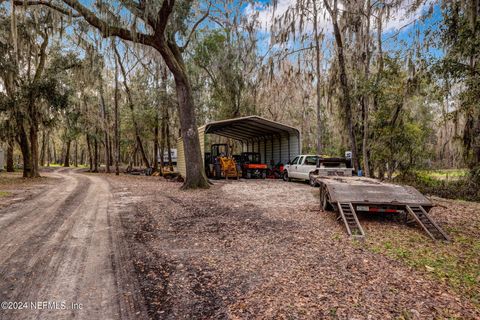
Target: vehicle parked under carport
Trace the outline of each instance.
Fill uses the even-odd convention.
[[[287,163],[284,168],[283,177],[284,181],[289,181],[292,179],[297,179],[306,181],[309,180],[311,172],[315,171],[317,165],[317,161],[319,157],[316,155],[298,155],[292,160]]]

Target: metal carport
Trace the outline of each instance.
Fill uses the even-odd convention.
[[[263,163],[270,164],[272,159],[275,164],[279,162],[285,163],[297,155],[301,153],[301,135],[299,130],[293,127],[289,126],[257,116],[244,117],[211,122],[198,128],[200,142],[202,155],[205,155],[206,134],[212,134],[235,140],[240,142],[242,152],[259,152]],[[182,136],[177,141],[177,165],[179,173],[185,177],[186,169]]]

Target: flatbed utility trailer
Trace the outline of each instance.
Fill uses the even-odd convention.
[[[363,238],[365,234],[356,214],[358,212],[381,213],[401,214],[405,213],[407,218],[406,223],[417,222],[432,239],[448,241],[450,240],[446,234],[430,217],[428,213],[433,206],[432,202],[414,188],[410,186],[405,186],[382,182],[374,179],[364,177],[344,176],[319,176],[314,179],[314,184],[320,188],[320,202],[323,210],[330,211],[335,210],[344,223],[349,236]]]

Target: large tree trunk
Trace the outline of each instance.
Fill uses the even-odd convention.
[[[103,79],[100,79],[100,101],[102,114],[103,122],[104,137],[105,153],[105,161],[106,173],[110,173],[110,156],[109,151],[110,147],[109,145],[108,124],[108,119],[103,89]]]
[[[66,142],[66,148],[64,160],[63,166],[66,167],[70,167],[70,153],[71,141],[69,138]]]
[[[86,134],[86,138],[87,146],[89,161],[89,172],[93,172],[93,160],[91,144],[90,139],[88,134]]]
[[[362,148],[363,162],[364,172],[366,177],[371,177],[370,171],[368,139],[369,137],[369,106],[370,100],[367,94],[364,94],[361,99],[361,101],[363,112],[363,135]],[[367,0],[366,5],[366,12],[367,10],[366,19],[366,27],[364,39],[364,67],[365,81],[369,81],[370,73],[370,45],[369,47],[370,39],[370,30],[371,8],[370,0]]]
[[[113,147],[112,138],[110,134],[108,136],[109,144],[109,148],[108,153],[109,151],[109,165],[111,166],[115,165],[114,164]]]
[[[346,69],[343,42],[341,32],[338,23],[337,16],[338,10],[336,6],[337,2],[334,1],[335,6],[332,10],[328,1],[329,0],[324,0],[324,4],[332,19],[337,52],[337,60],[338,60],[340,83],[342,92],[341,101],[345,113],[350,141],[352,156],[352,160],[355,170],[358,171],[360,167],[359,163],[357,146],[353,120],[352,108],[350,92]]]
[[[38,177],[40,176],[39,172],[39,168],[38,163],[39,165],[38,144],[38,128],[37,119],[32,119],[34,120],[30,127],[30,136],[31,158],[31,177]]]
[[[78,167],[78,146],[77,139],[75,139],[74,142],[74,166],[77,167]]]
[[[6,157],[6,168],[7,172],[14,172],[14,160],[13,156],[14,150],[14,142],[12,138],[9,138],[7,146]]]
[[[23,176],[24,178],[28,178],[32,177],[31,160],[30,148],[27,133],[22,123],[17,130],[18,130],[18,142],[21,150],[23,161]],[[23,123],[23,120],[19,122]]]
[[[98,130],[96,132],[96,136],[94,138],[94,160],[93,167],[94,165],[93,172],[98,172],[98,163],[99,157],[98,146],[98,142],[97,138]]]
[[[52,143],[53,157],[53,163],[58,163],[57,158],[56,147],[54,139],[52,139]]]
[[[38,137],[39,123],[39,119],[40,115],[37,109],[36,101],[37,97],[36,98],[37,92],[31,91],[29,93],[28,108],[29,114],[30,132],[30,143],[31,153],[30,157],[31,165],[31,170],[30,177],[40,177],[39,170]],[[44,41],[41,44],[39,56],[39,60],[32,83],[33,84],[38,83],[40,80],[44,69],[47,56],[46,51],[48,44],[48,33],[44,33],[46,34],[42,35]]]
[[[49,167],[51,162],[51,158],[50,141],[50,130],[47,131],[46,146],[46,155],[47,167]]]
[[[85,154],[84,150],[85,151],[83,147],[81,149],[80,155],[80,159],[79,163],[82,165],[84,165],[85,164],[84,159],[84,152]]]
[[[321,93],[322,86],[321,85],[321,55],[320,36],[318,28],[318,12],[317,3],[313,1],[314,22],[313,20],[314,26],[315,45],[316,63],[316,74],[317,80],[316,87],[316,91],[317,123],[317,155],[321,155],[323,151],[323,140],[322,136],[324,131],[322,127],[323,123],[322,118]]]
[[[172,73],[175,80],[178,103],[178,108],[181,130],[181,135],[183,140],[185,160],[187,164],[185,181],[182,187],[183,189],[208,188],[209,186],[203,166],[203,158],[201,151],[196,121],[195,107],[190,84],[187,74],[186,67],[179,49],[172,39],[167,43],[162,41],[157,48],[160,52],[169,69]]]
[[[40,166],[44,166],[45,162],[46,144],[46,134],[45,130],[43,130],[42,135],[42,141],[40,155]]]

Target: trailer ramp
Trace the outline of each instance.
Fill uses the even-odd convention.
[[[358,238],[364,238],[365,234],[362,227],[359,222],[353,206],[351,203],[345,203],[337,202],[339,212],[345,224],[348,234],[353,237]]]
[[[450,241],[450,238],[446,234],[429,216],[423,207],[419,205],[415,206],[416,205],[407,205],[406,208],[408,212],[425,231],[432,239],[437,240]]]

